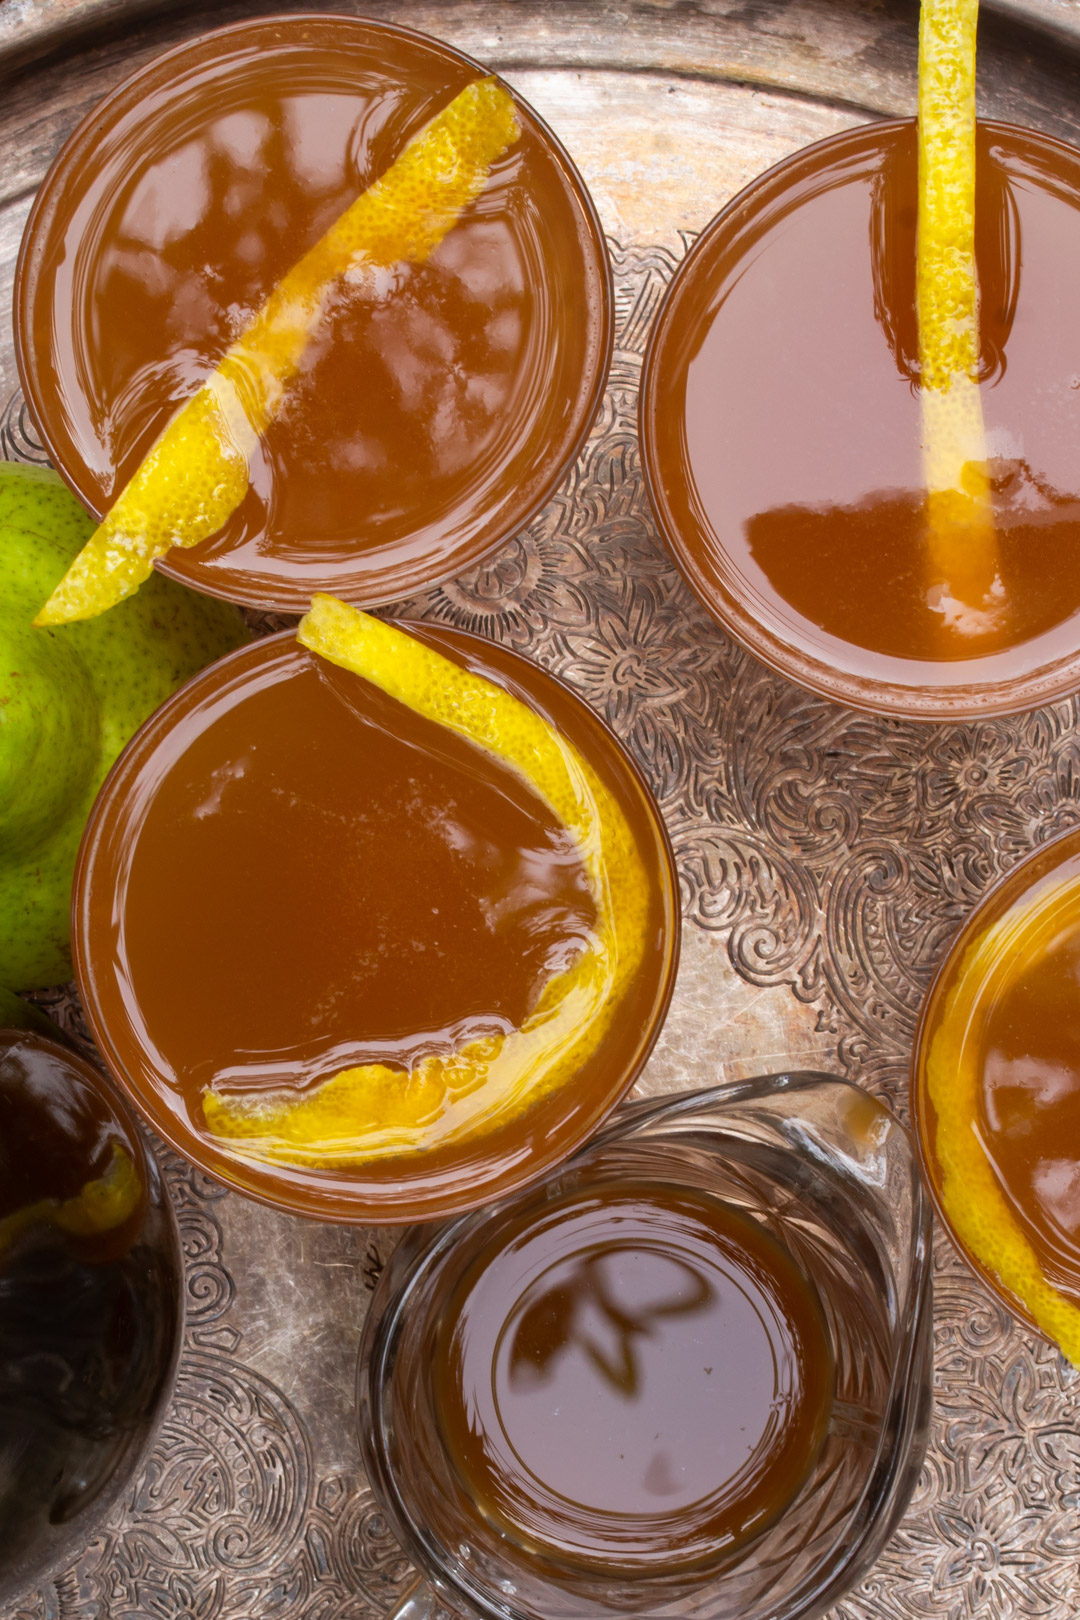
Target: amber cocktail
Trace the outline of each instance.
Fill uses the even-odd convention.
[[[541,1215],[493,1216],[486,1244],[459,1277],[430,1341],[433,1395],[441,1439],[485,1519],[528,1557],[556,1560],[593,1577],[698,1573],[757,1537],[791,1504],[815,1461],[828,1428],[835,1372],[828,1330],[818,1292],[784,1247],[744,1211],[703,1191],[632,1176],[608,1185],[552,1194]]]
[[[0,1033],[0,1601],[7,1613],[21,1591],[37,1585],[88,1543],[138,1466],[170,1391],[182,1321],[180,1245],[160,1177],[131,1114],[99,1071],[57,1042],[34,1033],[3,1029]]]
[[[404,1549],[434,1585],[395,1610],[395,1620],[435,1611],[435,1600],[483,1620],[625,1614],[770,1620],[823,1614],[870,1565],[899,1518],[917,1479],[929,1411],[930,1217],[911,1143],[887,1112],[855,1086],[819,1075],[781,1075],[627,1107],[551,1180],[493,1208],[406,1236],[383,1273],[366,1320],[359,1372],[360,1436],[368,1479]]]
[[[91,113],[66,145],[39,192],[27,226],[17,277],[15,318],[20,374],[31,410],[57,469],[98,516],[112,504],[173,412],[191,397],[272,289],[366,187],[385,174],[411,137],[485,70],[448,47],[403,28],[355,18],[311,15],[242,23],[183,45],[140,70]],[[248,495],[219,532],[190,551],[173,550],[160,566],[179,579],[234,601],[301,612],[316,589],[365,604],[389,600],[464,569],[522,527],[550,494],[579,450],[601,398],[611,345],[610,271],[596,212],[569,158],[535,114],[518,102],[521,136],[495,165],[483,190],[424,263],[354,268],[337,283],[284,399],[251,458]]]
[[[972,1266],[1016,1314],[1056,1339],[1075,1361],[1080,1355],[1080,835],[1074,830],[1033,854],[990,891],[961,930],[937,976],[923,1011],[915,1056],[913,1099],[925,1170],[941,1216]]]
[[[640,956],[609,1025],[572,1078],[511,1113],[492,1117],[480,1082],[418,1119],[407,1149],[374,1130],[378,1120],[352,1121],[367,1146],[245,1139],[242,1116],[268,1097],[281,1107],[310,1096],[330,1077],[377,1064],[388,1094],[421,1072],[424,1059],[503,1040],[525,1026],[548,984],[579,960],[597,924],[597,903],[576,841],[543,800],[509,766],[351,673],[315,657],[288,635],[267,639],[213,666],[150,718],[109,778],[87,829],[76,882],[75,953],[80,986],[95,1035],[114,1072],[159,1132],[183,1153],[253,1196],[326,1219],[418,1220],[484,1202],[557,1162],[592,1131],[634,1080],[653,1042],[672,988],[678,933],[675,878],[663,824],[638,774],[603,724],[559,683],[523,659],[458,632],[417,628],[421,640],[523,698],[588,761],[621,808],[642,869]],[[335,1121],[336,1143],[351,1123]]]
[[[982,351],[980,376],[997,566],[990,612],[964,616],[931,554],[922,460],[915,286],[917,181],[915,124],[892,122],[849,131],[796,154],[748,186],[709,226],[677,275],[654,331],[642,393],[641,427],[650,491],[665,536],[687,578],[710,611],[765,663],[823,695],[863,708],[934,720],[1013,711],[1051,700],[1080,684],[1080,285],[1071,267],[1080,261],[1080,152],[1047,136],[994,123],[978,126],[975,223]]]

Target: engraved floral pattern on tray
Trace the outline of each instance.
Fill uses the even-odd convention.
[[[462,625],[520,649],[559,673],[605,716],[637,758],[660,799],[676,849],[687,923],[723,942],[732,970],[752,986],[788,986],[835,1045],[837,1066],[906,1112],[907,1067],[920,999],[951,935],[990,883],[1035,845],[1080,822],[1080,708],[1074,699],[1022,717],[945,728],[867,717],[827,704],[769,673],[712,623],[680,578],[659,541],[643,487],[636,437],[637,388],[647,327],[677,260],[670,250],[613,246],[619,311],[616,353],[601,417],[576,468],[534,524],[478,569],[388,611]],[[360,1475],[347,1434],[331,1459],[287,1394],[252,1363],[252,1342],[265,1327],[233,1282],[242,1202],[169,1155],[165,1158],[187,1259],[188,1325],[176,1396],[149,1461],[105,1532],[68,1572],[16,1610],[12,1620],[90,1620],[91,1616],[346,1620],[387,1611],[409,1574]],[[1061,1620],[1080,1611],[1080,1378],[1053,1350],[1019,1328],[937,1236],[935,1412],[931,1449],[910,1511],[869,1579],[833,1611],[837,1620],[1046,1616]],[[371,1285],[388,1238],[353,1232],[334,1249],[355,1290],[358,1274]],[[20,400],[13,400],[0,427],[4,455],[42,459]],[[72,995],[46,997],[61,1024],[85,1038]],[[339,1359],[350,1390],[354,1335]]]

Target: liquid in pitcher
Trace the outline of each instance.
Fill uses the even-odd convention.
[[[706,1565],[751,1540],[784,1510],[807,1476],[823,1439],[832,1401],[834,1361],[817,1291],[787,1251],[763,1227],[731,1205],[696,1190],[633,1180],[566,1195],[500,1227],[470,1265],[444,1308],[431,1358],[441,1441],[463,1488],[493,1526],[529,1556],[594,1572],[669,1572]]]

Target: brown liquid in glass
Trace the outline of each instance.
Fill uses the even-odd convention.
[[[904,682],[1002,678],[1047,663],[1075,648],[1080,640],[1080,283],[1080,153],[995,126],[981,127],[978,142],[977,255],[981,299],[983,398],[1004,603],[993,625],[975,636],[950,626],[936,601],[925,531],[915,311],[916,154],[914,125],[852,133],[841,151],[802,155],[797,175],[742,235],[711,276],[692,353],[688,336],[682,419],[657,421],[658,452],[671,464],[685,457],[687,488],[664,485],[683,533],[701,536],[696,566],[706,582],[737,568],[753,614],[762,613],[772,633],[830,662],[830,637],[848,643],[843,667],[873,678],[890,674],[882,656],[904,662],[890,677]],[[948,674],[957,660],[980,660],[980,667]],[[716,534],[730,562],[712,550]]]
[[[993,1005],[989,1006],[978,1030],[983,1080],[977,1125],[981,1139],[1012,1208],[1036,1250],[1049,1282],[1075,1300],[1080,1299],[1080,940],[1080,922],[1033,960],[1018,960],[1016,972]]]
[[[432,1357],[442,1442],[465,1488],[495,1526],[527,1553],[559,1563],[612,1570],[671,1571],[716,1559],[765,1528],[796,1494],[815,1457],[827,1424],[833,1381],[831,1350],[816,1291],[786,1251],[755,1221],[707,1194],[650,1181],[631,1181],[565,1196],[502,1227],[470,1266],[444,1311]]]
[[[596,914],[573,838],[516,774],[434,723],[388,700],[379,719],[359,718],[354,707],[358,677],[311,658],[285,682],[271,678],[213,719],[160,779],[140,827],[125,886],[123,940],[131,1017],[165,1062],[167,1083],[183,1092],[194,1110],[210,1082],[255,1090],[283,1084],[300,1090],[354,1064],[383,1061],[411,1067],[430,1052],[456,1048],[489,1032],[520,1028],[548,976],[569,966],[584,949]]]
[[[301,1093],[353,1065],[378,1062],[407,1069],[429,1054],[447,1054],[477,1037],[520,1028],[549,978],[574,964],[590,939],[597,912],[573,837],[517,774],[467,741],[282,637],[250,647],[208,679],[180,716],[169,715],[125,791],[122,815],[108,817],[95,857],[79,954],[80,977],[99,1039],[167,1129],[223,1152],[202,1123],[202,1094],[213,1082],[229,1091]],[[648,919],[645,963],[630,985],[620,1018],[571,1083],[516,1119],[471,1142],[349,1170],[245,1169],[259,1183],[287,1180],[316,1190],[328,1214],[363,1190],[408,1214],[410,1180],[455,1184],[501,1165],[508,1173],[558,1140],[571,1121],[601,1115],[650,1020],[666,943],[663,898],[656,893]],[[622,788],[618,797],[652,865],[658,841],[646,808]],[[543,701],[554,722],[577,705],[547,682]]]
[[[485,189],[426,262],[342,280],[253,459],[250,494],[217,537],[167,560],[166,569],[225,595],[302,610],[313,588],[381,601],[477,556],[528,511],[568,454],[602,351],[603,272],[585,208],[531,117],[520,140],[496,165]],[[57,463],[99,513],[111,504],[178,403],[190,396],[273,287],[365,187],[385,172],[411,137],[479,72],[436,44],[348,19],[294,19],[239,28],[231,41],[193,47],[171,74],[163,67],[123,120],[104,110],[104,133],[86,141],[49,200],[49,258],[35,257],[28,302],[27,372]]]
[[[81,1550],[113,1488],[131,1467],[146,1438],[169,1372],[179,1325],[180,1286],[167,1222],[147,1197],[113,1230],[79,1236],[49,1220],[49,1209],[79,1197],[87,1183],[107,1173],[114,1150],[123,1150],[138,1168],[144,1164],[141,1146],[104,1098],[105,1083],[54,1043],[30,1035],[0,1031],[0,1603],[43,1573],[57,1559]]]

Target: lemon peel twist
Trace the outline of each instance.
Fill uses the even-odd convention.
[[[916,285],[921,387],[922,440],[931,585],[940,589],[946,622],[962,633],[976,634],[990,627],[996,606],[997,552],[991,507],[985,431],[979,385],[980,333],[975,251],[975,71],[978,0],[921,0],[919,48],[918,137],[919,174]]]
[[[1020,1301],[1040,1330],[1053,1340],[1074,1365],[1080,1366],[1080,1309],[1052,1285],[1003,1192],[979,1135],[978,1124],[982,1072],[971,1031],[982,1004],[990,1005],[1014,977],[1018,958],[1032,959],[1048,949],[1065,930],[1074,931],[1080,903],[1079,876],[1013,906],[977,938],[965,952],[927,1051],[924,1072],[928,1095],[936,1114],[935,1152],[942,1174],[941,1202],[960,1241]]]
[[[244,1157],[271,1162],[342,1168],[473,1136],[504,1124],[574,1077],[610,1028],[621,998],[644,956],[649,882],[636,839],[616,799],[587,761],[545,719],[503,688],[453,662],[404,631],[320,594],[298,629],[298,639],[312,652],[366,679],[415,711],[455,732],[514,770],[562,821],[576,839],[596,905],[595,930],[587,948],[569,968],[550,977],[520,1029],[468,1041],[452,1053],[424,1058],[408,1071],[377,1063],[347,1068],[304,1093],[229,1094],[211,1087],[203,1097],[204,1120],[213,1135]]]
[[[94,617],[134,592],[150,572],[153,562],[174,546],[190,547],[216,533],[241,503],[247,491],[250,457],[259,437],[274,416],[338,280],[347,273],[425,261],[485,186],[492,166],[521,135],[511,94],[492,78],[472,82],[415,136],[390,168],[365,190],[277,285],[198,391],[175,413],[33,622],[40,626]]]
[[[54,1198],[44,1199],[22,1207],[0,1220],[0,1255],[25,1231],[34,1227],[50,1226],[79,1237],[98,1236],[120,1227],[134,1212],[142,1196],[142,1185],[132,1157],[122,1145],[114,1142],[109,1163],[102,1175],[85,1183],[77,1195],[62,1201]]]

